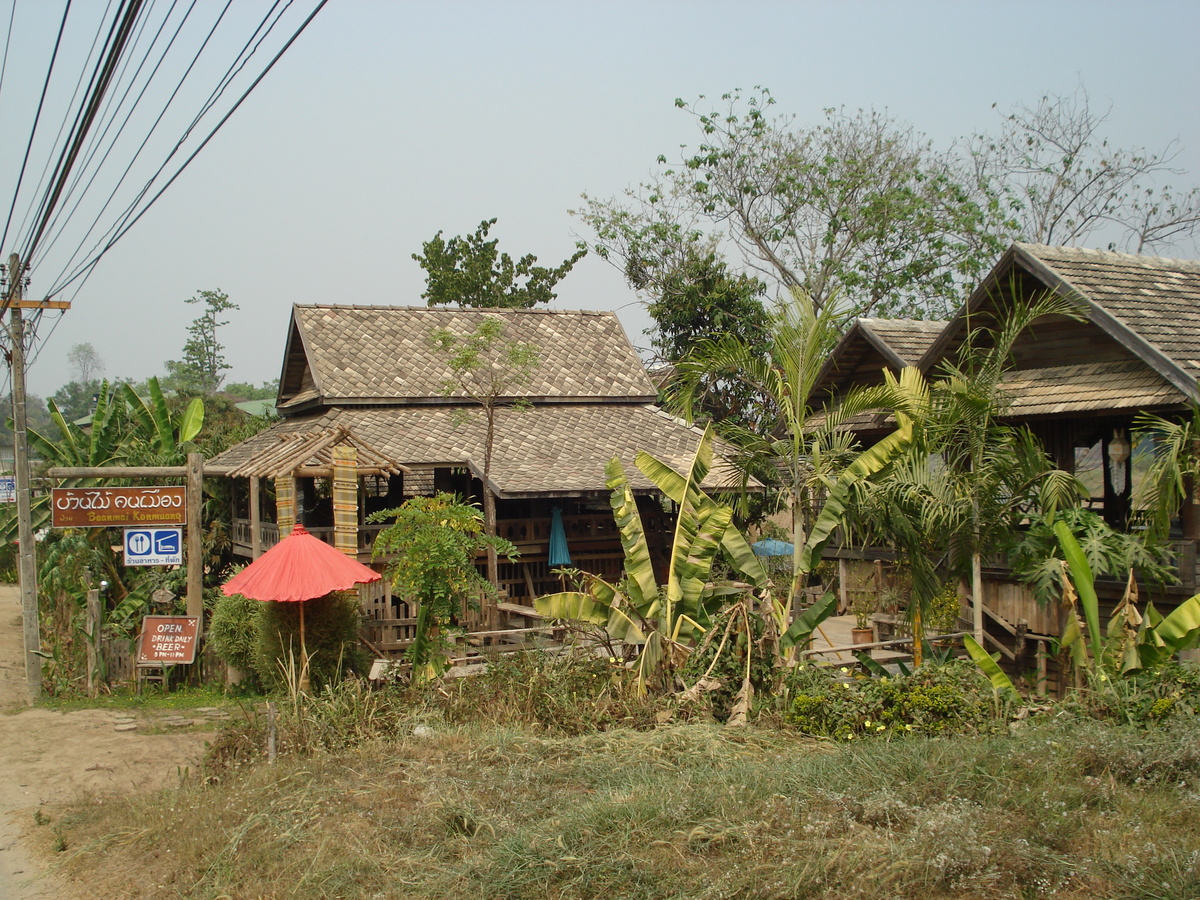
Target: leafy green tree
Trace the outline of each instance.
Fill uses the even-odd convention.
[[[450,494],[440,493],[432,497],[415,497],[396,509],[381,511],[370,516],[373,521],[389,521],[393,523],[378,535],[374,544],[375,558],[391,556],[386,572],[397,594],[406,600],[419,605],[414,639],[408,651],[414,679],[420,681],[435,677],[447,668],[447,629],[457,626],[465,606],[496,596],[495,585],[479,575],[474,562],[478,554],[485,549],[515,559],[516,548],[504,539],[484,534],[484,521],[477,508]]]
[[[720,104],[675,102],[694,118],[702,136],[698,145],[673,162],[660,155],[658,176],[616,199],[588,199],[578,214],[595,234],[591,249],[654,288],[678,270],[684,260],[728,246],[740,252],[747,266],[782,290],[803,289],[820,310],[838,295],[851,301],[847,314],[942,316],[958,298],[961,281],[979,276],[1002,247],[992,220],[997,211],[977,202],[963,183],[965,171],[953,154],[936,152],[928,139],[883,113],[827,110],[823,125],[799,128],[790,117],[770,115],[774,99],[765,88],[744,95],[740,90],[722,96]]]
[[[411,256],[426,272],[426,289],[422,296],[432,306],[455,304],[462,307],[489,308],[531,308],[540,303],[547,303],[558,296],[553,289],[586,253],[586,249],[580,249],[556,268],[536,266],[537,257],[529,253],[515,261],[506,253],[498,252],[498,239],[487,240],[490,229],[498,220],[492,219],[482,221],[474,234],[443,239],[441,231],[422,245],[424,253]]]
[[[97,381],[85,382],[71,381],[59,388],[51,398],[64,417],[69,421],[74,421],[90,414],[98,397],[101,382]]]
[[[275,400],[278,394],[278,378],[270,381],[264,381],[261,385],[256,386],[248,382],[231,382],[224,384],[223,393],[239,402],[250,400]]]
[[[452,376],[442,384],[442,394],[448,397],[460,392],[479,404],[485,418],[485,434],[482,482],[483,505],[486,535],[496,535],[497,520],[495,497],[490,488],[490,481],[498,409],[505,406],[521,409],[529,405],[511,397],[512,391],[528,383],[540,364],[538,348],[532,344],[504,339],[504,321],[499,315],[486,315],[476,330],[467,335],[457,335],[447,329],[437,329],[430,336],[435,349],[445,357]],[[488,548],[488,580],[495,585],[499,583],[495,550]]]
[[[217,336],[217,330],[229,322],[219,318],[222,314],[240,308],[228,299],[227,295],[219,290],[201,292],[184,302],[191,304],[203,304],[205,311],[188,326],[188,339],[183,347],[183,359],[167,361],[167,384],[170,389],[182,394],[211,395],[219,390],[227,372],[231,367],[224,358],[224,348]]]

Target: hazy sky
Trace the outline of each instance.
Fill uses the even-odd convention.
[[[1095,108],[1112,107],[1106,131],[1114,144],[1159,149],[1178,138],[1185,185],[1200,181],[1200,2],[1123,2],[736,2],[379,2],[332,0],[281,62],[166,195],[103,260],[56,326],[47,316],[38,333],[45,341],[29,375],[30,390],[45,397],[71,377],[66,354],[77,343],[92,342],[112,377],[142,378],[162,372],[165,359],[179,358],[187,325],[199,311],[183,302],[198,290],[221,288],[240,306],[220,335],[233,368],[230,380],[259,382],[278,377],[291,303],[422,304],[423,272],[410,256],[438,230],[460,235],[495,215],[500,248],[554,265],[571,253],[583,226],[568,214],[582,193],[611,195],[647,176],[656,158],[698,138],[693,121],[672,102],[763,84],[801,124],[816,124],[826,106],[885,108],[943,145],[960,136],[997,127],[999,108],[1086,85]],[[0,93],[5,135],[0,145],[0,197],[10,198],[29,126],[12,127],[36,102],[62,6],[50,0],[20,0],[16,10],[13,53]],[[590,256],[560,285],[560,308],[617,309],[635,344],[648,320],[616,271]],[[259,0],[237,0],[225,41],[246,37],[251,17],[265,7]],[[57,247],[33,273],[33,296],[58,274]],[[76,3],[96,21],[104,9],[97,0]],[[11,5],[0,0],[0,19],[6,22]]]

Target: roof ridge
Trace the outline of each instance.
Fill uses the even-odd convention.
[[[379,304],[337,304],[319,303],[305,304],[297,303],[293,306],[298,309],[327,309],[365,311],[419,311],[429,313],[450,313],[459,314],[482,313],[507,313],[553,315],[581,315],[616,316],[616,312],[611,310],[578,310],[513,308],[505,307],[444,307],[410,306]]]
[[[1135,262],[1144,267],[1151,267],[1154,263],[1200,269],[1200,260],[1130,253],[1125,251],[1107,250],[1092,248],[1025,242],[1015,242],[1015,245],[1035,255],[1040,255],[1038,251],[1051,251],[1056,253],[1101,259],[1120,260]]]

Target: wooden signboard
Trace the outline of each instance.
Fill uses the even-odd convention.
[[[52,523],[54,527],[127,527],[151,525],[183,525],[186,518],[186,488],[182,486],[132,487],[56,488],[52,490]]]
[[[138,642],[137,665],[160,666],[194,663],[199,627],[199,618],[187,616],[146,616],[143,620],[142,634]]]

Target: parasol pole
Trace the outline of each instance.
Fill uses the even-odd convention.
[[[305,601],[300,601],[299,606],[299,624],[302,659],[302,663],[299,686],[301,691],[307,692],[310,690],[309,671],[309,659],[306,648],[305,637],[304,614]]]

